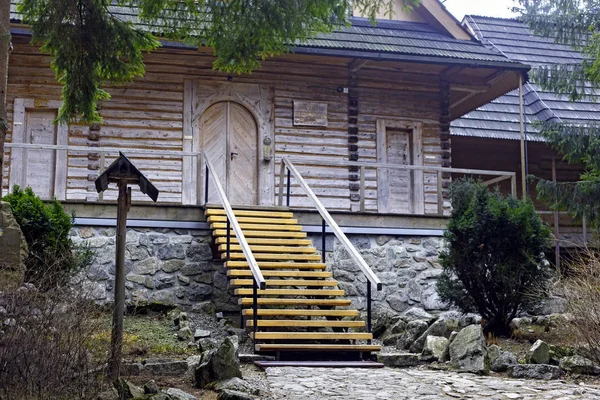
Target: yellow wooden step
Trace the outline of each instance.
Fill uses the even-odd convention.
[[[280,253],[299,253],[314,254],[317,250],[313,247],[303,247],[281,246],[259,245],[250,245],[251,252]],[[230,251],[234,251],[241,252],[242,250],[240,245],[235,244],[230,244]],[[221,244],[218,249],[223,252],[227,250],[227,244]]]
[[[281,218],[274,218],[252,217],[236,217],[238,223],[261,224],[272,224],[295,225],[298,223],[298,219],[288,218],[287,219]],[[227,216],[209,216],[207,219],[209,223],[227,222]]]
[[[322,263],[294,262],[262,261],[258,261],[259,269],[286,269],[317,270],[323,270],[326,268],[326,264]],[[235,261],[231,261],[225,262],[225,268],[231,269],[238,268],[249,269],[248,264],[246,260],[240,261]]]
[[[245,237],[248,238],[256,237],[257,238],[274,238],[278,239],[287,238],[301,239],[307,237],[307,232],[277,231],[250,230],[242,228]],[[218,237],[226,237],[227,234],[226,227],[223,227],[223,229],[218,229],[213,231],[213,236]],[[232,238],[235,237],[235,233],[230,229],[230,234]]]
[[[240,223],[240,228],[245,231],[246,230],[254,230],[277,231],[301,231],[303,226],[297,225],[273,224],[258,224],[244,223]],[[228,224],[221,222],[217,222],[210,224],[210,230],[222,229],[226,229]]]
[[[363,352],[374,352],[382,350],[380,345],[363,345],[359,344],[355,345],[349,344],[255,344],[255,350],[259,351],[267,352],[272,351],[344,351],[348,352],[352,351]]]
[[[270,238],[246,237],[247,243],[251,245],[265,245],[288,246],[308,246],[312,245],[312,241],[309,239],[292,239]],[[223,236],[224,237],[216,237],[215,243],[219,245],[227,243],[227,239]],[[239,244],[238,240],[233,234],[230,239],[230,244]]]
[[[244,210],[234,209],[234,213],[236,217],[255,217],[278,218],[282,218],[286,219],[293,218],[293,212],[273,211]],[[224,209],[216,209],[213,208],[205,210],[205,216],[226,216],[226,213]]]
[[[253,253],[254,258],[258,261],[260,260],[283,261],[320,261],[322,257],[318,254],[289,254],[267,253]],[[230,260],[245,260],[246,256],[242,253],[237,253],[233,252],[235,253],[230,253]],[[221,259],[227,259],[227,254],[222,252]]]
[[[327,332],[255,332],[257,333],[251,332],[250,337],[257,340],[367,340],[372,339],[372,333],[353,332],[349,333],[343,332],[337,332],[333,333]]]
[[[333,280],[272,280],[266,279],[266,287],[273,286],[296,286],[307,287],[311,286],[316,287],[334,287],[338,285],[338,281]],[[229,283],[233,286],[252,286],[254,281],[253,279],[232,279]]]
[[[353,328],[365,327],[365,321],[347,321],[341,320],[337,321],[323,320],[258,320],[258,327],[330,327]],[[254,323],[253,319],[248,319],[246,322],[246,327],[253,327]]]
[[[332,272],[324,271],[325,272],[302,271],[278,271],[262,270],[263,277],[279,277],[302,278],[329,278],[333,276]],[[251,271],[248,269],[244,270],[228,270],[227,275],[231,277],[249,277],[253,276]]]
[[[305,316],[310,317],[314,316],[331,317],[352,317],[360,315],[358,310],[330,310],[308,309],[258,309],[258,316]],[[242,309],[242,315],[247,316],[254,316],[254,309]]]
[[[258,298],[256,302],[260,305],[292,306],[298,305],[309,306],[347,306],[351,305],[351,301],[346,299],[310,299],[298,298],[294,299],[282,298]],[[253,298],[249,297],[238,299],[238,304],[245,306],[249,306],[253,305]]]
[[[289,296],[344,296],[346,291],[339,289],[334,289],[330,290],[326,289],[266,289],[264,290],[258,290],[258,295],[261,296],[266,295]],[[253,288],[240,288],[234,290],[234,294],[240,296],[249,295],[253,294]]]

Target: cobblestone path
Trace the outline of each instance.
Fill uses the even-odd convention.
[[[510,399],[560,400],[583,399],[589,400],[600,399],[600,386],[571,384],[559,381],[545,381],[521,380],[490,376],[484,377],[468,374],[420,369],[381,369],[287,368],[267,368],[266,372],[273,400],[317,400],[326,399],[367,400],[390,399],[396,400],[485,399],[503,400]]]

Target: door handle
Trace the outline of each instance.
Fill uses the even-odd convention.
[[[232,161],[234,157],[235,156],[236,156],[239,154],[235,152],[231,152],[230,156]]]

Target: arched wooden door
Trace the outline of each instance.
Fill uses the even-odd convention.
[[[257,204],[258,171],[257,160],[257,127],[254,117],[245,107],[233,102],[219,102],[209,107],[201,117],[200,124],[201,145],[207,156],[214,166],[220,181],[231,204],[243,205],[250,204]],[[219,203],[215,190],[213,182],[209,180],[209,203]]]

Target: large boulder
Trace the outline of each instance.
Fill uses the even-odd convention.
[[[227,337],[220,343],[216,349],[209,349],[203,352],[201,358],[195,366],[195,385],[202,389],[212,382],[225,380],[236,377],[242,378],[237,351],[237,337],[232,337]]]
[[[528,363],[533,364],[549,364],[550,359],[549,348],[548,344],[538,339],[533,345],[530,349],[527,354],[527,359]]]
[[[169,359],[147,359],[142,371],[151,375],[172,376],[180,376],[184,375],[187,371],[188,367],[188,363],[186,361]]]
[[[136,398],[143,397],[145,394],[144,389],[141,388],[126,380],[122,378],[118,378],[113,384],[118,394],[118,398],[121,400],[135,399]]]
[[[28,255],[28,247],[24,236],[12,213],[9,203],[0,201],[0,249],[3,249],[0,253],[0,291],[13,290],[21,286],[23,282],[25,271],[24,261]]]
[[[438,319],[432,324],[411,344],[409,348],[410,352],[416,353],[420,353],[422,351],[426,341],[429,336],[445,337],[447,334],[447,328],[446,321],[442,319]]]
[[[543,364],[516,364],[508,367],[508,376],[513,378],[536,379],[550,380],[560,378],[563,374],[560,368],[556,366]]]
[[[170,400],[199,400],[194,396],[182,390],[175,388],[168,388],[165,393],[169,396]]]
[[[403,350],[408,349],[417,338],[418,338],[427,330],[428,326],[427,322],[422,320],[416,320],[409,322],[404,333],[401,334],[396,343],[396,347]]]
[[[600,367],[596,365],[593,361],[579,355],[570,356],[564,357],[560,359],[559,366],[562,370],[573,373],[578,374],[596,375],[600,375]]]
[[[486,359],[486,345],[484,336],[481,325],[470,325],[459,331],[455,338],[449,346],[449,351],[451,367],[463,372],[470,372],[480,374],[487,374]]]
[[[448,339],[444,337],[440,336],[427,336],[421,355],[420,359],[426,361],[437,361],[441,359],[444,352],[448,344]]]
[[[489,361],[489,365],[491,370],[497,372],[502,372],[507,370],[510,365],[517,364],[517,360],[516,356],[512,353],[507,351],[503,351],[496,345],[492,345],[487,348],[487,353]]]

